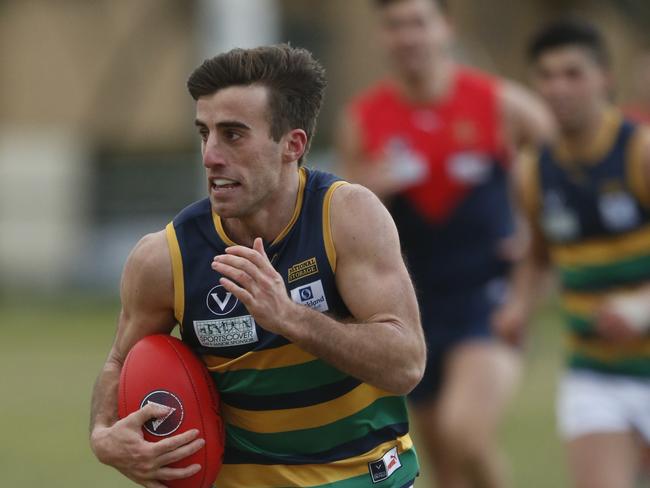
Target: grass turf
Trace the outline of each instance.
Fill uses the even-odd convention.
[[[88,446],[88,419],[91,389],[95,378],[104,360],[113,336],[118,307],[116,303],[84,298],[58,300],[18,300],[6,298],[0,304],[3,322],[0,344],[0,382],[2,394],[1,412],[0,477],[2,486],[15,487],[116,488],[134,486],[129,480],[95,460]],[[561,446],[555,434],[553,408],[555,383],[561,359],[558,318],[552,308],[539,315],[526,355],[526,370],[503,429],[502,438],[512,465],[515,487],[540,488],[567,486],[565,465]],[[426,466],[416,486],[423,487],[433,486]]]

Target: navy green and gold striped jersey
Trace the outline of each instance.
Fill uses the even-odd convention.
[[[256,322],[242,304],[219,284],[220,275],[210,268],[213,257],[235,243],[226,235],[219,216],[213,213],[206,198],[186,208],[167,227],[167,236],[172,256],[176,318],[181,326],[183,339],[206,362],[221,396],[223,417],[226,423],[226,447],[223,467],[216,484],[217,488],[242,487],[327,487],[346,488],[371,486],[400,488],[410,483],[418,473],[417,458],[409,436],[405,399],[374,387],[340,371],[280,336],[269,332]],[[335,279],[336,257],[330,229],[330,200],[336,188],[345,183],[328,174],[302,168],[300,172],[298,197],[292,220],[273,242],[265,244],[267,255],[284,280],[288,293],[294,301],[338,318],[347,318],[350,314],[337,290]]]
[[[642,173],[642,140],[647,136],[646,129],[623,119],[619,112],[612,110],[606,115],[596,146],[580,160],[570,159],[562,146],[542,148],[529,174],[528,207],[550,252],[551,261],[559,271],[562,288],[562,302],[568,333],[569,365],[575,368],[585,368],[608,373],[650,377],[650,334],[626,344],[612,343],[599,336],[595,329],[594,316],[604,297],[610,294],[633,290],[650,280],[650,195]]]

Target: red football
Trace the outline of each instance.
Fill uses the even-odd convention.
[[[203,467],[198,473],[189,478],[163,482],[171,488],[207,488],[212,485],[221,467],[224,445],[224,428],[219,412],[219,397],[205,366],[182,341],[167,335],[153,335],[140,340],[127,355],[120,377],[118,411],[121,419],[151,402],[173,408],[165,418],[148,420],[143,427],[144,439],[153,442],[193,429],[198,429],[201,437],[205,439],[205,445],[193,455],[170,465],[170,467],[185,467],[196,463]]]

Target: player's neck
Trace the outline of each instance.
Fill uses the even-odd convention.
[[[566,129],[562,131],[561,146],[565,153],[569,156],[580,159],[589,159],[590,155],[602,152],[597,150],[609,145],[609,139],[612,137],[611,130],[613,123],[612,119],[616,116],[616,111],[610,106],[605,103],[594,108],[593,112],[586,120],[586,122],[572,129]]]
[[[402,76],[398,77],[398,82],[400,90],[405,99],[412,103],[430,103],[438,101],[447,97],[453,86],[453,82],[456,70],[455,62],[447,57],[443,57],[432,64],[431,68],[415,75],[411,76]]]
[[[251,214],[240,218],[222,219],[222,224],[227,235],[230,239],[239,244],[252,247],[255,238],[261,237],[265,243],[272,243],[289,224],[293,216],[298,200],[298,194],[300,183],[299,172],[292,167],[285,169],[286,173],[278,189],[265,200],[258,209]]]
[[[572,152],[580,152],[581,148],[588,147],[598,142],[605,125],[607,122],[607,118],[612,109],[604,104],[595,107],[590,116],[586,118],[586,122],[577,127],[565,129],[562,133],[562,143]]]

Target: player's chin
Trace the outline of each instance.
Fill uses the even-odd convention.
[[[420,57],[416,56],[405,56],[398,60],[397,63],[399,71],[407,78],[417,78],[423,75],[426,70],[425,67],[427,65],[425,61]]]
[[[215,197],[214,195],[210,195],[210,200],[212,211],[220,217],[225,219],[236,218],[240,218],[246,215],[243,203],[238,200],[232,199],[226,199]]]
[[[234,202],[228,201],[223,201],[225,200],[216,196],[212,194],[210,196],[210,201],[213,212],[223,218],[231,218],[236,217],[235,212],[236,206]]]

